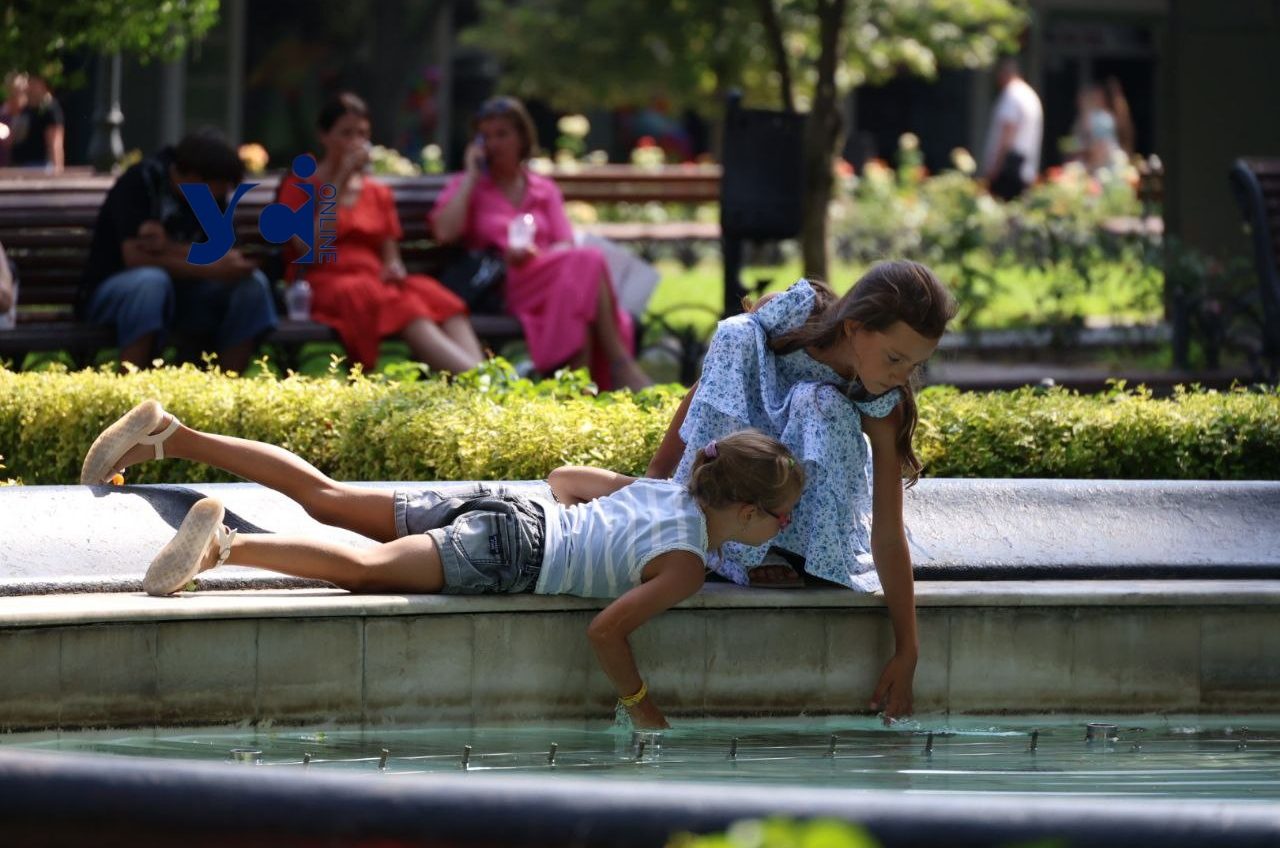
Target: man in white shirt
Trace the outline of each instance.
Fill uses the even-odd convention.
[[[983,172],[993,195],[1008,201],[1017,196],[1037,178],[1043,131],[1043,111],[1040,99],[1028,83],[1021,78],[1016,59],[1004,58],[997,67],[997,81],[1001,92],[993,110],[983,158]]]

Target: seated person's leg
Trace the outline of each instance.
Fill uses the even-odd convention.
[[[267,277],[258,270],[252,275],[238,281],[227,282],[201,279],[183,280],[176,288],[176,308],[174,327],[185,335],[204,341],[218,352],[220,366],[225,370],[242,373],[248,365],[260,338],[276,326],[277,316]]]
[[[440,592],[444,584],[444,571],[436,540],[430,535],[407,536],[364,549],[302,537],[279,536],[272,534],[235,534],[224,527],[225,510],[220,501],[207,497],[194,504],[172,540],[155,556],[143,580],[144,589],[151,595],[168,595],[182,590],[196,575],[225,563],[263,568],[298,577],[326,580],[355,593],[380,591],[426,593]]]
[[[148,366],[173,319],[174,311],[174,285],[168,273],[159,267],[143,266],[122,271],[109,277],[98,286],[90,300],[86,314],[89,322],[99,324],[111,324],[115,326],[121,361],[128,362],[143,368]]]

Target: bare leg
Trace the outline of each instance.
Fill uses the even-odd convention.
[[[146,334],[120,349],[119,356],[121,363],[130,363],[141,369],[149,368],[153,354],[155,339],[154,334]]]
[[[651,460],[646,471],[646,476],[661,479],[670,478],[678,466],[685,448],[685,444],[679,435],[679,431],[687,415],[689,407],[698,387],[697,381],[689,389],[678,408],[654,456]]]
[[[296,501],[314,518],[323,523],[347,529],[378,541],[387,542],[396,538],[393,491],[375,490],[335,481],[298,456],[282,448],[261,442],[206,433],[182,425],[163,443],[166,456],[194,461],[222,469],[245,479],[276,490]],[[153,447],[139,444],[122,457],[120,469],[154,457]],[[167,414],[153,432],[160,433],[171,422]]]
[[[228,563],[263,568],[294,576],[328,581],[351,592],[385,592],[436,593],[442,589],[444,581],[441,559],[434,540],[428,535],[407,536],[365,550],[343,545],[301,538],[239,533],[232,543]],[[217,550],[212,548],[206,556],[203,570],[210,568],[216,560]]]
[[[256,347],[256,342],[249,340],[218,352],[218,361],[223,371],[233,372],[243,375],[249,364]]]
[[[568,361],[568,366],[574,369],[589,368],[594,352],[594,333],[589,330],[585,337],[584,344],[574,356]]]
[[[623,340],[614,319],[615,308],[613,295],[607,277],[602,275],[595,319],[593,323],[594,335],[609,358],[611,369],[617,380],[625,387],[636,390],[653,385],[652,381],[639,367]]]
[[[473,352],[458,344],[437,324],[426,319],[421,318],[412,322],[403,330],[401,335],[408,344],[415,358],[425,363],[433,369],[458,374],[469,370],[482,362],[483,356],[478,350]]]
[[[455,342],[458,347],[474,357],[477,364],[486,358],[482,345],[477,337],[468,317],[464,315],[455,315],[447,320],[441,325],[446,335]]]

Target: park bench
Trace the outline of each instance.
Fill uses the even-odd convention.
[[[16,329],[0,332],[0,356],[20,366],[26,353],[65,350],[77,365],[89,364],[98,350],[116,345],[112,328],[76,322],[73,308],[98,209],[113,181],[112,177],[78,174],[57,178],[0,181],[0,242],[17,267],[20,281],[19,322]],[[615,165],[554,175],[568,199],[595,204],[652,201],[694,203],[716,202],[719,189],[719,168],[703,167],[642,171]],[[392,187],[403,228],[402,252],[407,266],[413,272],[438,273],[457,252],[433,243],[425,219],[449,178],[444,174],[415,177],[380,177]],[[256,179],[260,186],[245,195],[236,212],[237,246],[251,256],[268,260],[278,249],[262,240],[257,224],[262,207],[273,200],[279,177],[268,176]],[[714,238],[705,225],[601,224],[586,229],[606,237],[633,242]],[[337,339],[331,328],[314,322],[284,320],[266,340],[283,363],[291,366],[302,343]],[[520,336],[518,321],[507,315],[473,314],[472,321],[478,335],[492,347]]]
[[[1231,186],[1241,210],[1252,243],[1260,309],[1249,309],[1246,313],[1259,324],[1261,332],[1260,358],[1265,364],[1267,381],[1276,382],[1280,377],[1280,158],[1243,158],[1236,161],[1229,175]]]

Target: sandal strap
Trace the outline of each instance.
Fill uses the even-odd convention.
[[[170,413],[167,413],[171,419],[169,424],[165,429],[158,433],[139,437],[138,444],[152,445],[155,449],[155,459],[160,460],[164,459],[163,443],[181,426],[180,420],[175,416]]]
[[[220,525],[215,531],[215,540],[219,548],[219,552],[216,565],[221,566],[225,564],[231,552],[232,543],[238,532],[223,525]]]

